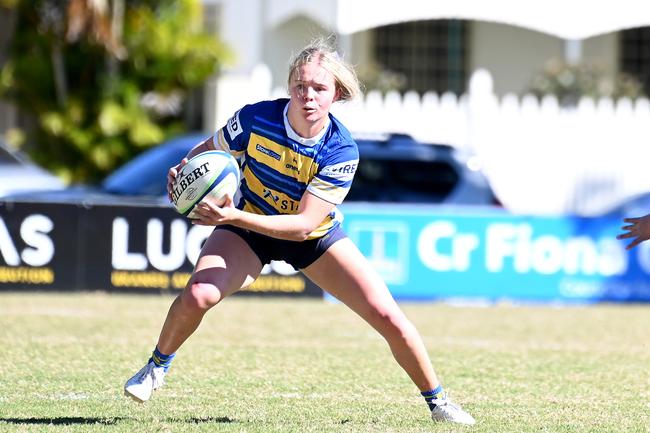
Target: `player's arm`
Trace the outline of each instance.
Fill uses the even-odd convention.
[[[211,136],[203,141],[199,143],[190,150],[186,156],[186,159],[190,159],[195,156],[201,153],[212,150],[216,149],[213,141],[213,137]]]
[[[192,222],[201,225],[211,225],[230,224],[272,237],[285,240],[300,241],[306,240],[309,234],[313,232],[333,210],[336,205],[305,191],[300,202],[297,214],[273,215],[262,215],[246,212],[235,208],[230,201],[220,208],[206,201],[200,202],[195,210],[196,219]]]

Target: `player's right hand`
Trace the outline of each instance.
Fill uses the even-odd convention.
[[[168,198],[171,203],[173,201],[172,196],[173,186],[177,175],[181,168],[188,162],[188,158],[183,158],[179,164],[170,168],[167,175],[167,186]]]
[[[624,222],[629,224],[622,227],[623,233],[617,235],[617,239],[628,239],[633,238],[632,242],[627,245],[625,249],[629,250],[641,243],[650,239],[650,214],[641,217],[631,218],[624,218]]]

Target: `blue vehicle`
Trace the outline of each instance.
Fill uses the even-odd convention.
[[[205,134],[193,133],[176,137],[142,153],[116,170],[101,183],[101,190],[108,193],[123,196],[147,196],[167,199],[167,175],[169,168],[179,163],[187,154],[191,148],[209,136]]]
[[[347,201],[465,204],[493,204],[495,199],[489,184],[481,172],[471,170],[456,149],[446,145],[420,143],[405,135],[390,135],[373,138],[357,138],[360,156],[359,166]],[[117,170],[103,181],[101,187],[105,192],[120,195],[166,196],[166,175],[169,168],[179,162],[193,146],[207,137],[204,133],[180,136],[143,153]]]
[[[356,137],[360,156],[359,166],[346,201],[415,203],[432,204],[490,205],[498,203],[486,178],[480,171],[472,169],[459,150],[448,145],[419,142],[407,135],[393,134],[371,138]]]
[[[472,170],[457,149],[446,145],[424,143],[418,142],[406,135],[396,134],[371,137],[356,137],[361,160],[346,202],[368,202],[475,205],[493,205],[497,201],[488,182],[480,171]],[[117,199],[122,203],[167,203],[166,180],[168,169],[179,162],[191,148],[209,136],[203,133],[192,133],[174,138],[144,152],[112,173],[97,187],[78,186],[52,193],[22,195],[21,199],[72,201],[80,199],[89,204],[111,202]]]

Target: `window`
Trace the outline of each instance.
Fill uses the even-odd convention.
[[[403,74],[406,79],[406,90],[415,90],[421,93],[431,90],[439,92],[451,91],[460,94],[465,91],[466,79],[467,37],[467,26],[464,21],[454,20],[429,20],[403,23],[385,26],[375,29],[375,59],[381,67],[391,71]]]
[[[642,84],[646,94],[650,94],[650,27],[632,29],[621,31],[620,45],[621,44],[620,50],[621,56],[620,62],[622,71],[636,77]]]

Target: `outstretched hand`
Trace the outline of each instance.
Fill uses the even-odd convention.
[[[236,209],[234,205],[232,197],[230,195],[226,195],[223,203],[219,204],[208,198],[204,199],[196,205],[191,214],[191,224],[213,226],[230,223],[231,219],[230,218]]]
[[[641,217],[633,218],[624,218],[623,222],[631,223],[620,228],[626,232],[617,235],[617,239],[626,239],[633,238],[632,242],[627,245],[625,249],[630,250],[640,243],[649,239],[650,239],[650,214]]]

